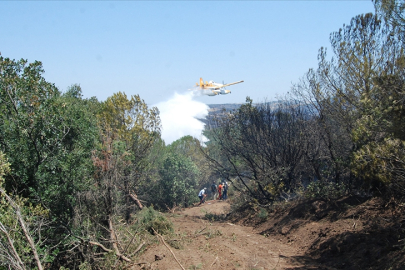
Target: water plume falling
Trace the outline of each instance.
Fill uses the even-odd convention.
[[[166,101],[153,105],[159,108],[162,127],[162,138],[167,145],[180,138],[187,135],[193,136],[203,142],[207,141],[207,138],[202,135],[202,131],[204,130],[204,123],[199,120],[205,118],[208,114],[209,107],[204,103],[194,100],[195,92],[186,92],[188,93],[181,94],[175,93],[173,97]]]

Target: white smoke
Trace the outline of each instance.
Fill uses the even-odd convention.
[[[193,100],[195,93],[190,91],[184,94],[175,93],[174,96],[167,101],[159,103],[155,105],[159,109],[162,126],[162,131],[161,135],[166,144],[167,145],[180,138],[187,135],[193,136],[203,142],[207,141],[206,137],[201,134],[204,129],[204,123],[198,120],[205,118],[208,114],[209,107],[205,104],[199,101]]]

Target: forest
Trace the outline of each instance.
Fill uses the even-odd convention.
[[[405,21],[403,0],[375,0],[376,12],[356,16],[346,25],[330,34],[330,49],[319,48],[318,67],[309,69],[292,87],[290,92],[277,102],[255,102],[249,98],[237,109],[213,115],[208,119],[204,134],[210,141],[203,143],[188,135],[168,145],[160,138],[161,126],[158,108],[150,108],[139,95],[128,96],[122,92],[116,92],[104,101],[83,97],[83,89],[76,83],[63,92],[45,78],[41,61],[14,60],[0,55],[0,269],[123,269],[152,241],[154,233],[167,234],[173,232],[173,225],[160,213],[177,208],[186,208],[198,203],[198,190],[220,180],[229,182],[239,203],[253,204],[265,207],[276,203],[304,198],[321,198],[332,201],[350,194],[371,197],[381,197],[399,204],[405,204]]]

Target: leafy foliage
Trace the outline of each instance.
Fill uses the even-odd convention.
[[[258,211],[257,216],[262,220],[266,220],[268,217],[268,213],[266,209],[264,208],[260,208],[259,213]]]
[[[211,170],[210,165],[205,156],[204,152],[206,149],[201,142],[197,139],[190,136],[185,136],[170,144],[167,148],[169,152],[176,153],[181,156],[188,157],[195,165],[199,169],[198,186],[206,186],[212,183],[212,176],[213,171]]]
[[[161,198],[160,205],[164,206],[173,207],[177,205],[186,206],[186,207],[197,201],[197,180],[199,175],[199,171],[193,162],[187,157],[174,153],[169,152],[165,158],[159,172],[161,178],[158,189],[159,198]]]
[[[151,170],[153,162],[150,162],[149,155],[156,140],[160,135],[160,120],[156,108],[149,109],[144,101],[138,96],[132,96],[129,100],[124,93],[118,92],[104,102],[97,116],[100,129],[100,144],[98,148],[92,152],[92,159],[96,169],[96,179],[98,183],[98,196],[104,200],[104,206],[102,209],[105,215],[110,216],[114,213],[124,213],[127,221],[130,219],[130,214],[132,206],[131,194],[135,193],[141,182],[146,180],[148,175],[148,171]],[[122,209],[118,209],[123,201],[126,208]]]
[[[359,145],[359,149],[354,153],[353,165],[353,171],[357,177],[365,179],[367,184],[373,186],[379,186],[382,184],[386,186],[393,186],[391,190],[395,193],[405,193],[405,174],[403,173],[405,153],[405,125],[403,121],[405,114],[405,95],[403,67],[402,60],[396,64],[400,66],[398,74],[380,77],[376,78],[376,86],[372,91],[363,95],[361,101],[365,109],[363,115],[357,122],[357,126],[353,131],[353,137],[355,142]]]
[[[165,216],[153,209],[152,205],[151,207],[145,208],[137,214],[137,220],[136,224],[138,230],[145,230],[152,234],[154,234],[154,230],[155,231],[160,234],[168,234],[174,232],[173,225]]]
[[[54,215],[66,222],[73,216],[74,194],[83,187],[83,183],[90,173],[90,163],[84,161],[90,157],[89,152],[93,146],[95,131],[95,122],[91,117],[91,113],[86,107],[86,102],[78,98],[62,95],[54,85],[45,81],[42,75],[43,71],[40,61],[28,64],[26,60],[15,61],[0,57],[0,88],[1,94],[0,105],[1,109],[0,120],[0,146],[9,158],[13,174],[6,178],[5,188],[10,191],[14,190],[37,203],[41,203],[51,210]],[[80,92],[80,88],[76,89]]]
[[[308,186],[305,192],[305,196],[308,198],[313,199],[323,199],[327,200],[340,198],[341,197],[345,195],[347,190],[344,184],[339,183],[329,182],[315,181],[317,182],[311,182]]]
[[[50,253],[50,249],[41,241],[41,234],[46,233],[46,224],[50,212],[39,205],[35,206],[29,203],[28,199],[17,197],[13,198],[8,195],[3,188],[4,180],[3,176],[11,172],[4,154],[0,152],[0,242],[0,258],[1,256],[0,266],[7,267],[11,266],[16,269],[36,268],[36,263],[33,259],[33,248],[39,253],[39,265],[42,262],[51,262],[54,258],[54,254]],[[27,239],[27,234],[35,238],[36,245],[32,247],[29,241],[32,239]]]

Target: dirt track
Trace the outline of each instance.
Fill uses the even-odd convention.
[[[207,201],[204,205],[187,209],[183,211],[172,214],[170,218],[174,224],[177,239],[165,239],[172,243],[177,241],[179,248],[170,247],[179,262],[177,262],[167,247],[162,244],[151,247],[142,254],[138,261],[147,263],[145,264],[136,266],[132,269],[181,269],[179,263],[186,269],[298,269],[314,269],[312,268],[306,268],[294,258],[300,257],[301,251],[272,237],[267,237],[259,234],[253,228],[241,226],[226,222],[212,221],[227,213],[230,207],[227,202],[211,201]],[[164,259],[155,260],[156,255]],[[208,221],[206,217],[212,218]]]

